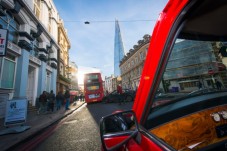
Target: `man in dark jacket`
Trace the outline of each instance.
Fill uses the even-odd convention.
[[[66,102],[65,106],[65,110],[69,110],[70,100],[70,95],[69,90],[66,90],[65,94],[64,95]]]
[[[42,91],[44,92],[39,96],[39,106],[40,106],[38,111],[37,112],[39,115],[40,113],[41,112],[46,112],[47,99],[47,95],[46,91]]]
[[[122,88],[120,84],[118,84],[117,88],[117,92],[119,96],[118,95],[118,100],[120,106],[123,101],[124,101],[122,97],[121,96],[123,92]]]
[[[48,97],[49,102],[48,103],[49,110],[50,109],[53,113],[54,109],[55,95],[53,91],[52,89]]]
[[[56,96],[56,98],[57,110],[59,110],[60,109],[62,104],[64,100],[64,96],[60,90]]]

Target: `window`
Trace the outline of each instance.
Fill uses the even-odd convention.
[[[41,14],[40,11],[41,6],[40,8],[41,4],[41,0],[34,0],[34,10],[33,11],[38,19],[40,19]]]
[[[8,29],[9,30],[8,39],[9,40],[14,43],[17,44],[18,40],[18,36],[19,24],[13,16],[12,16],[8,11],[6,16],[0,16],[0,23],[4,29]]]
[[[6,55],[8,56],[1,58],[0,59],[0,71],[1,75],[0,80],[0,88],[2,88],[13,89],[14,87],[15,70],[16,65],[15,58],[15,57],[8,54]]]
[[[145,55],[146,57],[148,50],[148,46],[145,50]]]
[[[140,52],[140,60],[142,61],[144,58],[144,52],[142,52],[144,51]]]
[[[132,59],[131,64],[132,68],[134,65],[134,61]]]
[[[52,23],[51,18],[52,14],[51,16],[51,11],[49,11],[49,20],[48,27],[48,31],[51,33],[52,28],[51,27]]]
[[[38,43],[39,43],[36,39],[32,42],[31,42],[33,46],[33,48],[34,49],[30,50],[30,54],[33,56],[38,58],[39,52],[38,47]]]
[[[64,66],[61,62],[60,64],[60,75],[63,75],[64,74],[64,70],[63,66]]]
[[[138,62],[138,57],[136,55],[135,60],[135,64],[139,63]]]
[[[51,75],[47,70],[46,75],[46,91],[49,92],[50,92],[50,88],[51,80]]]

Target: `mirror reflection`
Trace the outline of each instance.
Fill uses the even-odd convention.
[[[129,130],[134,131],[136,127],[135,124],[135,118],[133,114],[128,112],[126,113],[120,113],[109,116],[103,119],[103,134],[114,133],[116,132],[129,131]]]

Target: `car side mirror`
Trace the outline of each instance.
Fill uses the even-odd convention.
[[[102,145],[104,150],[106,151],[110,151],[119,149],[125,145],[131,138],[136,137],[136,136],[138,133],[138,125],[135,114],[133,111],[123,111],[125,112],[120,112],[103,117],[100,121],[100,132]]]

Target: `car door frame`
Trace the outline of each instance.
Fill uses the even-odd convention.
[[[143,127],[149,113],[157,90],[166,66],[169,57],[175,41],[181,30],[184,24],[184,19],[186,12],[192,8],[199,0],[170,0],[167,4],[163,11],[162,11],[156,24],[150,41],[150,45],[144,65],[144,67],[140,81],[140,84],[138,88],[133,106],[133,110],[135,113],[138,121],[139,127],[140,140],[135,144],[142,149],[163,150],[176,150],[170,146],[159,138],[151,133]]]
[[[144,125],[145,122],[150,111],[150,106],[151,108],[157,90],[166,66],[169,57],[174,44],[174,42],[177,37],[183,26],[183,19],[185,16],[186,12],[194,6],[198,0],[184,0],[180,1],[176,0],[170,0],[164,9],[161,13],[154,29],[150,42],[149,48],[145,62],[144,67],[140,81],[140,84],[138,88],[133,106],[133,110],[135,111],[138,121],[139,125]]]

